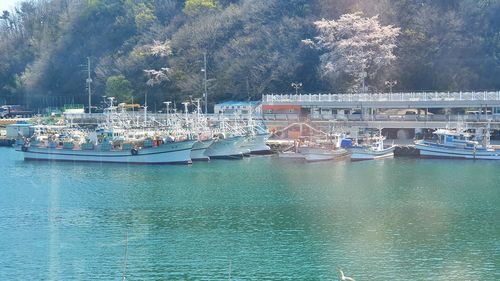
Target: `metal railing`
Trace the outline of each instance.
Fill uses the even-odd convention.
[[[404,121],[431,122],[435,121],[444,122],[485,122],[489,121],[500,122],[500,115],[490,115],[492,114],[484,115],[402,115],[380,114],[369,115],[353,114],[315,114],[311,115],[306,118],[300,116],[296,114],[265,114],[263,118],[268,121],[290,121],[306,119],[312,121],[387,121]]]
[[[500,91],[495,92],[419,92],[397,93],[375,93],[353,94],[273,94],[263,95],[262,99],[263,103],[273,103],[306,102],[385,102],[396,101],[400,102],[427,101],[489,101],[491,100],[500,101]]]

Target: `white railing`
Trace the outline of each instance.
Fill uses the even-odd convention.
[[[500,101],[500,91],[495,92],[420,92],[398,93],[376,93],[354,94],[273,94],[263,95],[262,101],[265,103],[296,102],[385,102],[390,101],[411,102],[444,101]]]
[[[317,121],[371,121],[388,122],[399,121],[404,122],[408,121],[419,122],[465,122],[469,123],[480,122],[500,122],[500,115],[484,115],[480,116],[454,115],[392,115],[380,114],[374,115],[348,114],[344,115],[326,114],[314,114],[306,118],[302,118],[296,114],[265,114],[264,119],[268,121],[290,121],[304,119],[302,120]]]

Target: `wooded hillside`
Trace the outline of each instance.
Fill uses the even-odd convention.
[[[378,62],[377,66],[363,65],[368,74],[364,80],[368,91],[387,91],[384,81],[397,80],[394,91],[409,91],[500,90],[500,0],[383,0],[373,1],[351,0],[83,0],[27,0],[20,3],[14,10],[0,12],[0,103],[22,103],[52,106],[68,103],[86,103],[87,56],[91,62],[93,103],[99,103],[104,95],[115,95],[122,101],[143,103],[147,92],[149,104],[161,107],[163,100],[175,101],[179,104],[188,97],[201,97],[204,90],[204,53],[207,59],[207,83],[209,102],[232,99],[259,99],[263,93],[292,92],[291,82],[302,82],[301,92],[336,92],[359,91],[360,76],[356,72],[358,68],[349,66],[342,54],[355,49],[352,41],[347,46],[335,41],[322,47],[320,37],[323,31],[318,23],[323,19],[338,24],[343,14],[349,14],[381,24],[379,30],[392,27],[393,34],[385,40],[395,46],[383,47],[385,62],[371,55],[370,60]],[[361,39],[356,43],[360,50],[371,54],[372,48]],[[351,35],[343,34],[333,36],[336,41]],[[329,62],[333,74],[324,71]],[[352,51],[350,57],[363,57]],[[370,38],[372,33],[368,33],[363,38]]]

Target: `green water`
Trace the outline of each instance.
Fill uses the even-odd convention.
[[[272,157],[248,158],[241,161],[215,161],[184,166],[146,166],[111,164],[24,162],[19,154],[11,149],[3,148],[0,154],[0,280],[122,280],[127,243],[126,280],[262,280],[338,280],[336,267],[358,280],[500,280],[500,162],[394,159],[375,162],[330,162],[313,164],[285,161]]]

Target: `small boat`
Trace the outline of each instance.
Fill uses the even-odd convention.
[[[305,160],[305,155],[302,154],[297,152],[289,151],[284,151],[286,152],[282,152],[278,153],[278,157],[284,159],[294,159]]]
[[[327,136],[327,139],[321,139],[302,141],[295,141],[293,147],[290,147],[288,151],[282,152],[278,154],[278,158],[289,159],[302,159],[308,162],[330,161],[335,160],[344,160],[350,158],[350,153],[345,149],[340,147],[341,139],[341,135],[335,134],[331,134]]]
[[[298,152],[304,156],[305,161],[310,162],[328,161],[335,160],[343,160],[348,159],[350,155],[348,151],[342,148],[335,148],[335,149],[324,147],[299,147]]]
[[[393,144],[389,145],[385,145],[384,142],[385,138],[381,135],[380,135],[372,139],[368,146],[355,146],[350,148],[351,154],[351,160],[354,161],[372,160],[390,158],[394,156],[394,151],[395,147]]]
[[[434,132],[435,138],[434,140],[420,140],[415,142],[415,148],[418,149],[422,158],[440,158],[461,159],[484,160],[500,160],[500,150],[494,148],[489,144],[490,136],[489,129],[483,129],[481,133],[474,135],[465,131],[459,130],[439,129]]]

